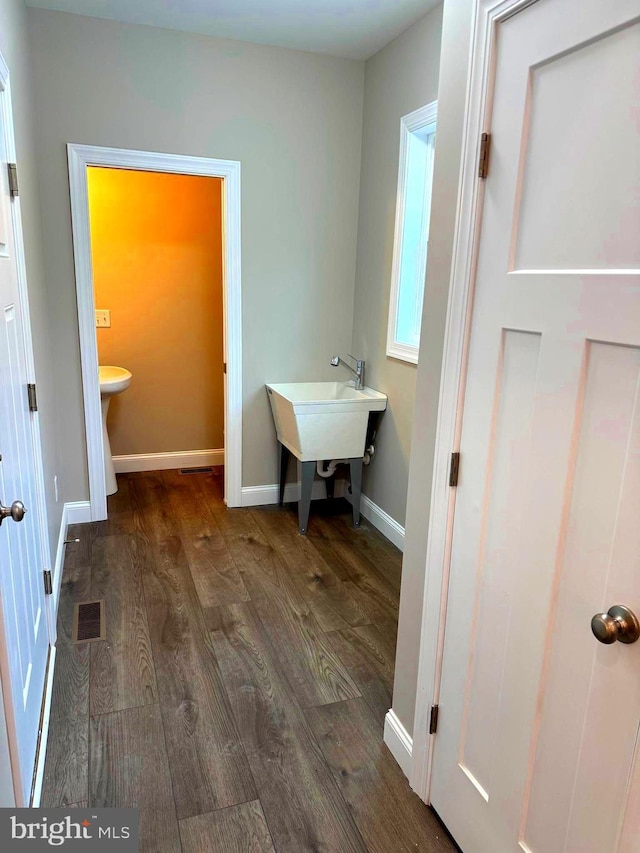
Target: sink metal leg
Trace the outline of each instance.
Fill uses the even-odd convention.
[[[325,484],[326,482],[326,495],[328,499],[333,499],[335,491],[335,475],[326,479]]]
[[[299,531],[303,536],[307,531],[312,491],[316,466],[316,461],[310,461],[306,462],[301,462],[301,496],[298,505],[298,511]]]
[[[279,504],[281,507],[284,503],[284,494],[286,483],[286,478],[289,464],[290,452],[283,444],[279,443],[278,445],[279,449],[279,469],[280,473],[279,488]]]
[[[362,483],[362,478],[363,458],[352,458],[349,460],[350,470],[352,500],[353,522],[355,528],[360,527],[360,510]]]

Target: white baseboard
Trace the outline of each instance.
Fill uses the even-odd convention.
[[[220,466],[225,464],[225,449],[207,449],[205,450],[181,451],[160,453],[113,456],[114,469],[116,473],[128,473],[193,467]]]
[[[66,547],[64,542],[67,538],[68,528],[71,525],[87,523],[91,521],[91,507],[89,501],[79,501],[75,502],[66,502],[63,507],[56,549],[55,560],[52,570],[53,589],[48,604],[48,618],[50,622],[50,634],[55,642],[56,632],[56,620],[63,572]]]
[[[405,529],[387,513],[365,495],[361,495],[361,514],[402,552],[404,549]],[[242,487],[242,507],[248,507],[264,505],[278,504],[279,485],[273,485]],[[284,502],[294,502],[299,500],[300,494],[300,482],[288,483],[285,488]],[[316,480],[313,485],[312,500],[322,499],[326,497],[326,485],[320,480]],[[345,496],[350,502],[350,497],[345,488],[345,480],[337,480],[335,486],[335,497]]]
[[[68,520],[68,508],[69,504],[65,503],[63,507],[56,550],[55,560],[52,572],[53,583],[52,600],[49,615],[51,621],[50,630],[52,638],[56,636],[56,621],[61,582],[66,549],[65,540],[67,538]]]
[[[50,622],[50,641],[49,662],[44,690],[43,705],[42,728],[36,760],[33,792],[31,806],[35,808],[39,807],[42,790],[49,726],[56,655],[56,624],[66,548],[65,542],[69,525],[91,522],[91,507],[89,501],[77,501],[75,502],[66,502],[63,506],[56,549],[55,562],[52,568],[53,589],[51,596],[47,596],[48,602],[47,611]]]
[[[394,711],[391,708],[385,716],[384,731],[384,742],[387,746],[398,764],[407,778],[411,778],[412,764],[412,749],[413,743],[411,737],[398,718]]]
[[[279,500],[279,485],[251,486],[242,488],[242,506],[247,507],[276,504]],[[297,483],[286,483],[284,498],[285,503],[299,501],[301,484]],[[312,494],[312,500],[322,499],[326,498],[326,484],[321,480],[316,480],[313,485]],[[335,480],[335,497],[342,497],[344,493],[344,480]]]
[[[69,504],[64,504],[63,507],[57,543],[56,549],[55,562],[53,568],[53,574],[55,578],[61,573],[64,561],[65,551],[65,541],[69,522],[68,521],[68,508]]]
[[[65,503],[64,509],[63,520],[66,515],[66,525],[87,523],[91,521],[91,506],[89,501],[78,501]],[[65,529],[65,537],[66,535],[66,527]]]
[[[361,497],[361,514],[402,552],[404,550],[405,528],[364,494]]]
[[[49,662],[44,692],[42,727],[35,767],[33,793],[31,807],[36,808],[40,806],[44,774],[50,718],[54,675],[56,656],[56,647],[51,645],[49,655]]]

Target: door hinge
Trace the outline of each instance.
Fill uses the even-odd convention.
[[[491,141],[491,134],[484,132],[481,136],[480,150],[478,174],[479,178],[486,179],[488,174],[489,160]]]
[[[16,163],[8,163],[7,165],[8,171],[9,189],[11,197],[17,197],[19,193],[17,167]]]
[[[52,582],[52,575],[50,570],[46,570],[43,572],[44,578],[44,589],[46,595],[51,595],[53,591]]]
[[[439,711],[439,704],[435,704],[431,706],[430,717],[429,734],[435,734],[437,731]]]
[[[223,373],[226,374],[227,372],[227,363],[225,362],[223,362]]]
[[[36,384],[31,383],[27,385],[28,399],[29,409],[32,413],[38,411],[37,399],[36,390]]]
[[[451,455],[450,471],[449,484],[450,487],[457,487],[458,483],[459,474],[460,458],[460,452],[453,452]]]

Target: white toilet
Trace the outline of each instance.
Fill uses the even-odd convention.
[[[129,387],[132,377],[132,373],[124,368],[114,366],[99,366],[99,380],[101,400],[103,431],[104,462],[105,470],[106,495],[112,495],[118,490],[107,429],[107,416],[111,397],[124,391]]]

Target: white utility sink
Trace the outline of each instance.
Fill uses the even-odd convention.
[[[365,386],[362,390],[356,390],[353,383],[329,382],[304,383],[266,384],[276,428],[278,440],[300,461],[343,459],[357,458],[364,456],[369,415],[370,411],[384,411],[387,406],[387,395]]]

